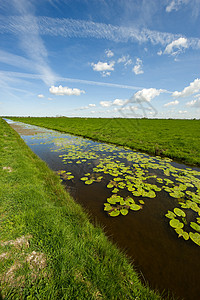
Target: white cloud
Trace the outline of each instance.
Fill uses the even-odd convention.
[[[25,26],[25,27],[21,25],[22,20],[22,16],[0,16],[0,33],[7,33],[22,34],[26,33],[27,37],[30,35],[30,27],[32,31],[33,25],[36,22],[38,32],[42,35],[69,37],[69,38],[74,37],[104,39],[117,42],[128,42],[126,41],[134,42],[145,43],[149,42],[154,45],[159,44],[164,46],[181,37],[180,34],[175,34],[164,32],[155,31],[147,29],[138,29],[138,27],[132,27],[116,26],[109,24],[97,23],[90,21],[67,19],[68,18],[63,19],[46,17],[34,17],[34,23],[29,26]],[[188,45],[194,49],[200,49],[200,38],[188,38]],[[194,2],[200,0],[192,0]]]
[[[84,90],[76,89],[78,88],[74,88],[62,87],[61,85],[57,87],[53,86],[52,85],[49,89],[50,93],[57,95],[66,95],[71,96],[73,95],[80,96],[82,92],[84,95],[85,91]]]
[[[172,101],[168,103],[164,104],[165,107],[177,105],[179,104],[179,101],[177,100],[173,101]]]
[[[102,77],[107,77],[111,75],[111,72],[106,72],[104,71],[101,73]]]
[[[183,111],[181,110],[177,113],[182,114],[186,114],[187,112],[188,111]]]
[[[80,107],[75,110],[85,110],[90,108],[87,106],[83,106],[85,107]]]
[[[43,98],[46,97],[42,94],[38,94],[38,98]]]
[[[124,56],[126,55],[122,56],[122,57],[118,59],[117,63],[123,63],[126,68],[127,65],[131,65],[132,63],[132,58],[131,60],[129,55]]]
[[[172,95],[174,97],[186,97],[199,92],[200,90],[200,79],[196,78],[198,79],[196,79],[192,82],[191,82],[189,86],[185,87],[182,92],[175,91]]]
[[[169,54],[174,55],[180,53],[184,48],[188,48],[188,42],[186,38],[181,37],[173,41],[169,44],[166,47],[164,51],[164,54]],[[174,48],[178,50],[176,51],[174,51],[173,53]]]
[[[115,99],[112,104],[114,105],[121,106],[125,104],[127,100],[119,99]]]
[[[111,101],[101,101],[100,104],[101,106],[105,107],[109,107],[113,104],[112,103]]]
[[[92,107],[96,107],[96,104],[90,104],[87,106]]]
[[[50,101],[54,99],[50,97],[48,97],[48,101],[49,99]]]
[[[98,86],[102,86],[114,88],[120,88],[124,89],[137,90],[143,88],[143,87],[134,86],[118,84],[115,83],[101,82],[89,80],[85,80],[73,78],[59,77],[56,79],[59,80],[61,82],[65,82],[86,84],[91,85]],[[2,78],[7,78],[7,80],[14,80],[16,83],[16,78],[32,79],[36,80],[40,80],[42,79],[42,75],[29,73],[16,72],[6,71],[0,71],[0,76],[2,76]]]
[[[17,21],[16,28],[12,21],[12,16],[10,26],[14,28],[13,32],[18,38],[20,42],[21,47],[26,54],[32,61],[32,70],[33,68],[42,75],[42,80],[48,85],[53,84],[55,80],[56,76],[51,69],[48,64],[47,60],[48,54],[43,42],[40,36],[39,32],[39,28],[37,20],[38,20],[33,14],[34,8],[30,1],[22,0],[15,0],[11,2],[11,6],[13,6],[16,11],[16,13],[21,15],[17,17]],[[25,59],[24,62],[25,64]]]
[[[198,9],[198,0],[171,0],[169,4],[168,4],[166,8],[166,12],[170,13],[171,12],[174,10],[175,11],[177,11],[182,8],[183,5],[191,4],[189,5],[193,6],[193,10],[195,6],[196,6],[197,11]]]
[[[97,72],[106,71],[113,71],[114,69],[115,62],[114,61],[109,63],[105,62],[103,62],[99,61],[97,64],[93,63],[91,63],[91,67],[92,66],[94,71],[99,71]]]
[[[34,65],[33,67],[34,62],[27,59],[21,56],[16,55],[2,50],[0,50],[0,62],[2,62],[2,63],[14,66],[21,68],[25,68],[29,70],[31,69],[32,70],[34,69]]]
[[[109,50],[105,50],[105,52],[107,56],[108,58],[109,56],[109,58],[114,56],[114,54],[111,50],[107,49]]]
[[[200,108],[200,97],[199,99],[193,100],[189,102],[186,103],[187,106],[191,107]]]
[[[152,88],[146,89],[147,88],[143,89],[135,93],[131,99],[130,98],[129,102],[140,102],[138,103],[145,102],[150,102],[154,97],[155,99],[155,97],[160,95],[160,93],[166,92],[165,90],[161,89],[157,90],[159,89]]]
[[[133,72],[137,75],[145,73],[144,72],[142,69],[142,60],[138,58],[136,60],[136,64],[133,69]]]
[[[161,56],[162,54],[162,50],[161,50],[157,52],[157,55]]]

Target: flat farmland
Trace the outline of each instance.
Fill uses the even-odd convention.
[[[107,142],[131,148],[140,151],[155,155],[164,156],[186,163],[199,166],[200,162],[200,120],[160,119],[132,119],[110,118],[74,118],[60,117],[56,118],[46,117],[12,117],[13,120],[40,126],[89,138],[99,141]]]

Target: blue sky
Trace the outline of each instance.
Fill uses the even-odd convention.
[[[45,116],[122,117],[177,118],[200,118],[200,0],[194,0],[47,0],[0,0],[0,115]]]

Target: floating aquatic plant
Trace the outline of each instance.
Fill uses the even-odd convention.
[[[126,216],[131,211],[141,210],[147,198],[154,198],[162,191],[166,193],[174,199],[174,203],[177,204],[173,211],[168,211],[165,215],[169,220],[169,224],[175,231],[177,235],[185,240],[189,239],[200,246],[200,172],[191,168],[180,169],[171,164],[171,159],[165,158],[164,159],[158,156],[154,157],[132,151],[127,148],[120,148],[113,145],[99,144],[90,141],[86,141],[81,138],[62,139],[57,138],[48,142],[53,143],[59,148],[51,151],[64,151],[59,156],[65,164],[69,165],[73,163],[80,169],[82,165],[90,167],[90,173],[84,173],[80,179],[84,184],[89,185],[100,182],[104,179],[105,186],[110,192],[112,196],[106,199],[104,205],[104,209],[109,216],[116,217],[120,215]],[[70,180],[73,175],[66,172],[60,172],[61,177],[65,176]],[[192,211],[193,220],[189,219],[189,215],[191,216]]]

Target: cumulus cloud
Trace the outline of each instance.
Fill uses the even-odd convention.
[[[121,106],[125,104],[127,100],[119,99],[115,99],[112,104],[114,105]]]
[[[135,93],[131,99],[130,98],[129,102],[140,102],[138,103],[145,102],[150,102],[154,97],[155,99],[155,97],[160,95],[160,93],[166,92],[165,90],[161,89],[150,88],[148,89],[144,88],[146,89],[143,89]]]
[[[101,101],[100,104],[102,107],[110,107],[112,105],[112,101]]]
[[[71,89],[73,88],[64,87],[60,85],[61,86],[55,87],[57,86],[51,86],[49,89],[50,93],[56,95],[66,95],[70,96],[74,95],[79,96],[83,93],[84,94],[85,92],[86,91],[75,88]]]
[[[189,86],[185,87],[182,92],[175,91],[172,95],[174,97],[186,97],[191,95],[194,94],[198,93],[200,90],[200,79],[196,78],[198,79],[196,79],[192,82],[191,82]]]
[[[186,103],[187,106],[191,107],[200,108],[200,98],[198,99],[196,99]]]
[[[164,51],[164,54],[169,54],[174,55],[179,53],[184,50],[182,49],[188,48],[188,42],[186,38],[181,37],[173,41],[169,44],[166,47]],[[178,50],[174,51],[174,48]]]
[[[168,103],[164,104],[165,107],[177,105],[179,104],[179,101],[177,100],[173,101],[172,101]]]
[[[103,62],[99,61],[97,64],[93,63],[91,63],[91,67],[92,66],[94,71],[99,71],[97,72],[106,71],[113,71],[114,69],[115,62],[114,61],[109,63],[105,62]]]
[[[145,73],[144,72],[142,69],[142,60],[138,58],[136,60],[136,64],[133,69],[133,72],[137,75]]]
[[[92,107],[96,107],[96,104],[90,104],[87,106]]]
[[[102,101],[101,100],[100,105],[104,107],[116,106],[120,106],[124,105],[127,101],[127,100],[120,99],[116,99],[112,101]]]
[[[114,56],[114,54],[111,50],[107,49],[109,50],[105,50],[105,52],[107,56],[108,58],[109,56],[109,58]]]
[[[162,50],[161,50],[157,52],[157,55],[161,56],[162,54]]]
[[[38,98],[43,98],[46,97],[42,94],[38,94]]]
[[[182,114],[186,114],[188,112],[186,110],[184,111],[181,110],[177,113]]]

